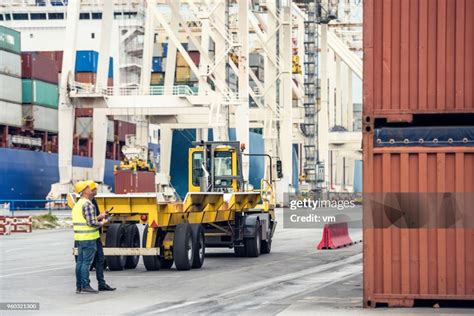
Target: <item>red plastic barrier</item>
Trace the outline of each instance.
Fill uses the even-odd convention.
[[[11,233],[17,233],[21,232],[32,233],[32,216],[12,216],[14,217],[0,216],[0,235],[8,235]]]
[[[347,246],[353,244],[353,242],[349,235],[347,222],[342,222],[344,223],[325,224],[323,231],[322,239],[316,248],[320,250],[323,249],[334,249]]]
[[[10,235],[12,230],[11,225],[11,221],[8,217],[4,216],[0,216],[0,235]]]

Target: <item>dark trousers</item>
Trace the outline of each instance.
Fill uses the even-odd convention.
[[[85,288],[89,286],[90,282],[89,275],[89,271],[93,260],[97,250],[97,242],[94,240],[90,240],[86,241],[76,241],[78,252],[77,260],[76,265],[76,288]]]
[[[103,248],[100,238],[96,240],[97,246],[97,251],[94,260],[95,262],[96,276],[98,283],[99,287],[105,285],[106,283],[104,277],[104,263],[105,259],[104,255]]]

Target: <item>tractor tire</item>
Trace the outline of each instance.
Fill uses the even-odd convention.
[[[267,240],[262,240],[261,245],[261,254],[269,254],[271,251],[272,242],[272,238],[271,237]]]
[[[194,259],[194,245],[191,226],[187,223],[183,223],[177,225],[175,230],[173,244],[173,254],[175,265],[177,270],[190,270],[192,267]]]
[[[246,257],[247,255],[246,246],[245,248],[245,243],[244,241],[244,245],[240,247],[235,247],[234,245],[234,253],[236,257]]]
[[[269,236],[268,240],[262,240],[261,249],[261,254],[268,254],[271,252],[272,242],[272,236],[273,223],[271,223],[268,229],[270,230],[269,233],[270,236]]]
[[[136,224],[128,224],[130,225],[126,225],[126,243],[127,247],[134,248],[140,248],[140,236],[138,228]],[[140,256],[139,258],[138,254],[137,256],[126,256],[125,270],[126,269],[135,269],[138,264]]]
[[[165,259],[161,260],[161,269],[171,269],[172,265],[173,267],[174,260],[170,260]]]
[[[200,224],[192,224],[191,227],[194,247],[194,256],[192,264],[192,268],[201,268],[204,262],[205,254],[205,240],[204,229],[202,225]]]
[[[146,270],[151,271],[155,271],[160,270],[161,266],[161,261],[162,263],[160,256],[143,256],[143,260]],[[143,236],[142,247],[146,249],[146,245],[148,230],[148,225],[146,225],[144,229]],[[156,247],[156,240],[154,246]],[[157,235],[157,239],[158,241],[158,237]]]
[[[254,237],[245,239],[245,247],[247,251],[247,256],[250,257],[257,257],[260,255],[261,247],[261,227],[259,221],[256,221],[255,233]]]
[[[113,248],[127,247],[125,225],[117,223],[109,225],[106,235],[106,247]],[[111,271],[120,271],[124,269],[126,261],[126,256],[107,256],[107,263]]]

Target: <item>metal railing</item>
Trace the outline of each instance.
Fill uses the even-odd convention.
[[[145,96],[149,95],[156,96],[166,95],[175,96],[184,96],[182,97],[197,95],[197,92],[193,91],[190,86],[186,85],[162,86],[150,86],[146,89],[142,89],[139,87],[134,86],[126,87],[100,87],[96,88],[96,86],[92,84],[87,84],[76,82],[70,83],[70,91],[77,96],[82,96],[99,95],[107,97],[108,96]]]
[[[10,211],[13,216],[15,211],[47,211],[50,215],[53,211],[68,210],[67,201],[65,200],[27,200],[13,199],[11,200],[0,200],[0,211]]]

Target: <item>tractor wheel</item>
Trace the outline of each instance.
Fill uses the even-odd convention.
[[[127,247],[125,225],[117,223],[114,223],[109,226],[107,230],[106,237],[106,247],[113,248],[122,248]],[[107,256],[107,263],[111,271],[120,271],[124,269],[126,262],[126,256]]]
[[[127,247],[134,248],[140,248],[140,236],[138,228],[136,224],[128,224],[130,225],[126,225],[126,243]],[[137,256],[126,256],[125,270],[126,269],[135,269],[138,264],[140,256],[139,258],[138,254]]]
[[[161,260],[160,256],[143,256],[143,260],[145,268],[149,271],[155,271],[160,269],[161,267]],[[142,247],[146,249],[146,244],[148,232],[148,225],[146,225],[143,234],[143,238]],[[153,245],[155,248],[157,245],[158,235]]]
[[[204,262],[205,254],[205,236],[203,226],[200,224],[192,224],[191,227],[194,246],[194,256],[192,266],[192,268],[201,268]]]
[[[255,234],[253,237],[245,239],[246,246],[245,247],[247,250],[247,256],[250,257],[257,257],[260,255],[261,247],[261,227],[259,221],[256,221]]]
[[[191,270],[194,260],[194,245],[191,226],[187,223],[183,223],[176,226],[173,243],[173,254],[175,265],[178,270]]]

